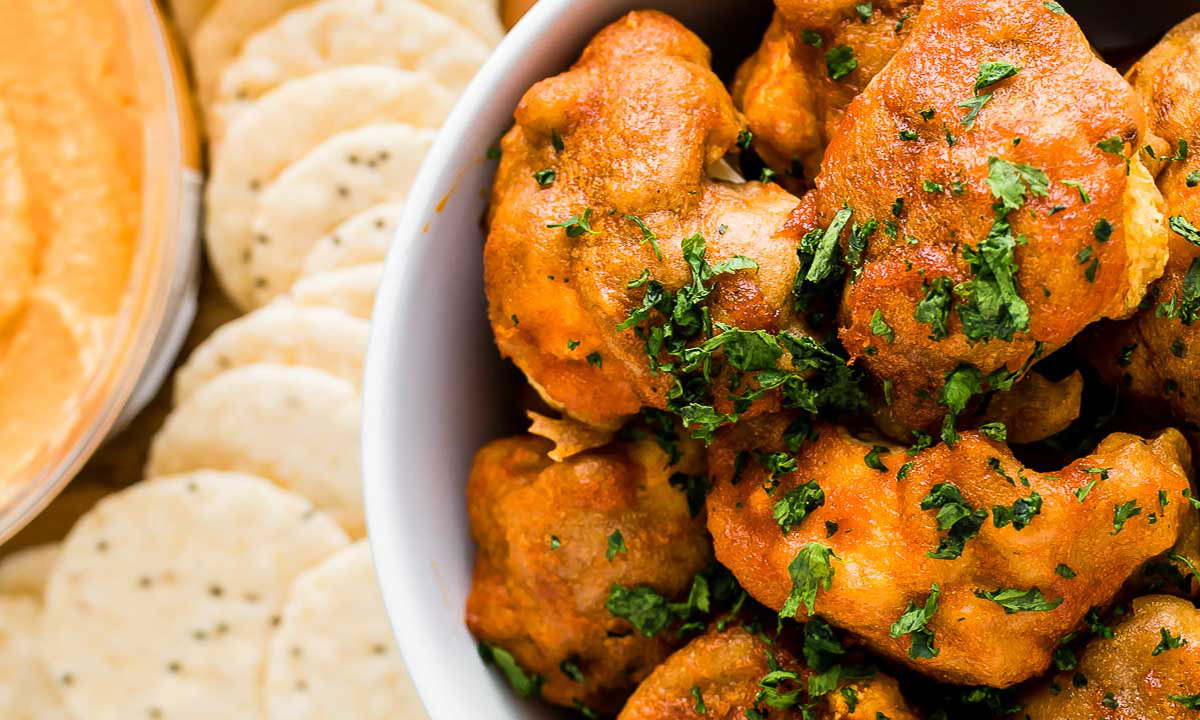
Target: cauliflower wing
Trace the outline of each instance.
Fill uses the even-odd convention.
[[[704,569],[712,557],[699,501],[691,509],[686,494],[670,483],[674,472],[703,473],[702,459],[693,451],[668,471],[668,458],[652,441],[613,445],[574,456],[558,464],[547,458],[553,442],[526,436],[492,442],[478,453],[468,484],[468,514],[478,553],[466,613],[468,628],[482,643],[509,652],[524,671],[540,679],[543,698],[569,707],[578,702],[602,712],[616,712],[627,693],[680,643],[675,632],[661,627],[647,635],[608,609],[616,584],[637,593],[649,612],[662,612],[662,600],[685,601],[695,574]],[[656,600],[638,588],[651,590],[660,597]]]
[[[1145,114],[1131,87],[1115,70],[1096,57],[1075,21],[1039,0],[927,0],[905,45],[850,105],[828,147],[816,185],[817,200],[799,231],[824,229],[850,213],[841,242],[857,277],[845,286],[839,319],[841,341],[873,379],[877,390],[889,383],[893,412],[903,426],[931,430],[947,415],[950,404],[942,393],[948,375],[965,364],[975,367],[996,384],[1009,383],[1037,358],[1063,345],[1100,317],[1125,317],[1138,304],[1148,283],[1160,276],[1166,257],[1166,231],[1158,192],[1137,155],[1147,136]]]
[[[664,409],[671,378],[651,367],[646,338],[637,328],[618,329],[643,302],[648,286],[670,293],[696,282],[706,283],[708,319],[750,330],[778,331],[797,326],[789,299],[798,261],[792,241],[778,237],[797,199],[775,184],[736,184],[710,179],[710,172],[736,146],[744,124],[723,85],[710,69],[709,49],[679,23],[658,12],[634,12],[598,33],[571,70],[533,86],[516,109],[516,126],[505,136],[490,208],[484,262],[490,320],[499,349],[516,363],[551,406],[593,426],[614,429],[644,406]]]
[[[1167,596],[1147,596],[1133,600],[1131,613],[1115,627],[1110,638],[1098,637],[1089,642],[1076,669],[1062,673],[1028,693],[1024,700],[1023,716],[1031,720],[1120,720],[1132,718],[1139,720],[1179,719],[1193,717],[1200,702],[1200,612],[1189,601]]]
[[[954,448],[942,443],[911,456],[903,449],[853,438],[846,430],[783,413],[749,420],[723,432],[708,453],[714,488],[708,500],[708,521],[718,560],[732,571],[752,597],[787,616],[815,614],[858,637],[873,650],[941,681],[1006,687],[1045,670],[1058,640],[1077,626],[1090,608],[1109,602],[1142,563],[1174,545],[1186,513],[1195,513],[1182,493],[1190,487],[1183,469],[1190,454],[1182,435],[1170,429],[1151,441],[1128,435],[1111,435],[1092,453],[1051,474],[1022,467],[1007,448],[977,432],[964,433]]]

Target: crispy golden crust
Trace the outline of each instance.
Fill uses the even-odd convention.
[[[604,608],[612,585],[648,586],[674,602],[686,597],[694,575],[712,559],[704,529],[703,516],[692,519],[684,494],[668,484],[671,473],[703,471],[695,457],[686,458],[677,466],[668,469],[666,456],[651,442],[614,445],[554,463],[547,456],[551,442],[527,436],[492,442],[478,453],[468,486],[468,512],[478,551],[472,590],[467,603],[467,624],[476,638],[510,651],[525,670],[543,677],[542,695],[549,701],[570,707],[575,699],[600,711],[616,711],[627,693],[680,642],[672,631],[648,639]],[[608,537],[618,529],[628,550],[607,560]],[[575,682],[560,669],[565,661],[575,662],[583,673],[584,683]],[[552,537],[558,537],[559,548],[552,548]]]
[[[1005,446],[967,432],[953,449],[941,444],[910,459],[903,450],[884,448],[879,457],[888,472],[867,468],[865,457],[873,445],[855,440],[834,425],[818,424],[819,441],[805,443],[795,455],[799,470],[779,477],[779,486],[767,494],[768,473],[751,458],[734,484],[738,454],[784,451],[783,435],[792,417],[779,415],[747,421],[723,433],[709,451],[714,488],[707,505],[718,560],[731,569],[748,592],[768,607],[781,609],[792,588],[788,566],[807,543],[823,543],[835,552],[833,586],[816,594],[815,612],[830,622],[861,637],[870,648],[942,681],[1003,687],[1031,677],[1047,667],[1056,642],[1079,623],[1089,608],[1108,602],[1137,567],[1174,544],[1185,512],[1193,512],[1180,495],[1189,485],[1181,467],[1190,453],[1181,434],[1170,430],[1150,442],[1130,435],[1112,435],[1091,454],[1050,475],[1022,468]],[[1039,493],[1041,509],[1020,532],[1012,525],[996,528],[990,516],[956,559],[929,559],[946,533],[937,530],[937,509],[921,510],[921,502],[938,483],[953,483],[973,509],[993,510]],[[891,638],[888,630],[912,602],[923,603],[935,582],[941,589],[939,608],[930,623],[940,655],[927,661],[909,658],[910,637]],[[776,503],[794,488],[813,479],[820,485],[826,500],[785,536],[773,516]],[[1064,599],[1053,611],[1008,613],[998,604],[974,594],[1003,588],[1040,589],[1048,601]],[[1115,506],[1134,500],[1142,510],[1114,534]],[[1068,580],[1055,571],[1059,564],[1067,565],[1077,576]],[[1171,499],[1166,509],[1159,508],[1159,489]],[[1082,504],[1075,493],[1095,482]],[[911,460],[905,478],[897,481],[898,471]],[[829,538],[826,522],[838,524]],[[1088,468],[1107,468],[1105,476]]]
[[[1195,717],[1196,712],[1168,696],[1174,695],[1184,697],[1200,694],[1200,612],[1189,601],[1165,596],[1147,596],[1133,601],[1132,614],[1117,625],[1111,638],[1093,639],[1083,653],[1076,670],[1059,674],[1024,697],[1024,716],[1032,720],[1118,720],[1132,718],[1139,720],[1179,720]],[[1183,643],[1181,647],[1157,650],[1164,641],[1163,629]],[[1075,683],[1076,673],[1086,679],[1086,686]]]
[[[1056,15],[1039,0],[928,0],[906,44],[848,108],[839,132],[832,138],[816,183],[819,196],[814,221],[823,227],[847,203],[859,223],[896,221],[895,234],[879,230],[871,236],[861,277],[846,288],[840,315],[840,334],[847,348],[877,381],[892,380],[895,415],[909,427],[933,427],[945,412],[936,402],[946,374],[961,363],[972,363],[986,374],[1001,368],[1017,370],[1033,352],[1036,340],[1053,349],[1067,342],[1088,324],[1107,315],[1119,315],[1139,299],[1146,283],[1160,275],[1165,256],[1165,232],[1152,183],[1137,181],[1146,173],[1136,161],[1129,176],[1123,159],[1096,146],[1114,135],[1125,140],[1125,155],[1144,144],[1146,118],[1132,90],[1116,71],[1094,56],[1085,37],[1070,17]],[[1039,168],[1049,176],[1049,190],[1044,198],[1029,192],[1024,206],[1009,216],[1016,245],[1016,286],[1029,311],[1029,330],[1008,341],[970,342],[957,311],[950,314],[948,339],[931,340],[931,326],[913,316],[931,281],[945,277],[955,286],[976,277],[962,251],[983,241],[993,228],[995,198],[987,181],[991,157]],[[984,89],[994,95],[968,131],[960,103],[975,96],[976,73],[982,64],[999,60],[1021,67],[1016,75]],[[895,343],[884,342],[869,329],[877,310],[895,332]],[[1116,228],[1107,242],[1097,242],[1093,230],[1102,217]],[[1083,203],[1077,190],[1063,182],[1082,181],[1091,202]],[[904,210],[894,218],[893,203],[904,197]],[[900,139],[904,131],[916,133],[916,140]],[[947,143],[947,128],[955,137],[955,145]],[[928,121],[919,113],[935,111]]]
[[[742,255],[758,261],[761,270],[722,276],[710,301],[714,318],[748,329],[778,330],[793,326],[788,299],[798,262],[792,242],[775,238],[797,200],[776,185],[734,185],[708,180],[708,170],[734,148],[743,124],[720,80],[709,69],[709,50],[690,32],[660,12],[635,12],[600,32],[570,71],[537,84],[525,95],[516,112],[516,127],[502,140],[502,159],[493,191],[484,261],[490,320],[500,349],[521,368],[550,404],[589,424],[612,429],[644,406],[664,408],[670,379],[650,371],[642,338],[616,329],[641,302],[643,291],[625,287],[645,270],[671,291],[692,279],[681,249],[681,239],[699,232],[706,238],[710,263]],[[545,226],[583,215],[590,208],[593,233],[571,238],[564,229]],[[662,261],[629,216],[640,218],[658,237]],[[554,183],[541,188],[532,175],[547,168],[556,171]],[[555,134],[562,139],[562,152],[554,151]]]
[[[806,687],[812,671],[779,643],[768,644],[761,635],[752,634],[740,625],[732,625],[724,631],[712,629],[673,654],[641,683],[620,714],[618,720],[692,720],[698,716],[695,692],[702,698],[705,710],[703,717],[715,720],[744,720],[746,709],[766,710],[766,717],[779,720],[878,720],[880,712],[892,720],[912,720],[917,717],[908,707],[894,679],[879,672],[869,679],[844,684],[853,690],[857,700],[854,711],[850,712],[843,694],[836,692],[823,695],[807,715],[798,708],[781,710],[769,708],[755,699],[761,688],[759,682],[772,670],[767,661],[769,655],[780,669],[798,674],[799,679],[786,688]]]
[[[1153,286],[1147,305],[1129,322],[1103,323],[1089,333],[1085,343],[1093,362],[1108,382],[1121,384],[1126,395],[1147,415],[1166,412],[1175,420],[1200,424],[1200,324],[1187,325],[1178,317],[1160,316],[1160,305],[1180,296],[1186,274],[1200,249],[1172,232],[1170,239],[1170,258],[1163,278]],[[1187,187],[1187,178],[1200,170],[1200,14],[1176,27],[1130,71],[1128,77],[1146,104],[1152,131],[1164,140],[1173,155],[1182,139],[1191,145],[1187,160],[1163,163],[1157,182],[1167,202],[1167,216],[1183,216],[1194,225],[1200,222],[1200,187]]]
[[[818,173],[826,144],[836,131],[846,107],[887,63],[908,36],[921,7],[921,0],[888,0],[873,3],[871,16],[864,20],[856,11],[857,0],[777,0],[777,13],[758,51],[740,68],[733,86],[734,99],[756,137],[755,149],[778,173],[796,175],[797,164],[803,169],[803,178],[809,181]],[[852,47],[857,66],[849,75],[833,81],[826,65],[826,53],[840,46]],[[813,32],[821,38],[819,48],[804,42],[806,36],[812,43]]]

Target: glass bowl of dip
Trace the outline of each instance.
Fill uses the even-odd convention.
[[[199,148],[185,73],[154,0],[1,0],[0,40],[7,49],[0,63],[0,274],[6,281],[0,292],[0,543],[10,537],[43,509],[71,480],[99,445],[147,404],[166,377],[195,314],[198,278]]]

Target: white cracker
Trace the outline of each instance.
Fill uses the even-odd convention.
[[[386,124],[366,127],[340,134],[324,143],[283,173],[262,195],[252,225],[254,239],[246,264],[253,277],[252,306],[261,306],[286,292],[298,277],[307,255],[322,237],[342,222],[373,205],[404,201],[436,132],[401,124]]]
[[[341,224],[317,243],[307,256],[301,274],[302,278],[318,274],[363,265],[381,263],[385,260],[404,208],[403,204],[385,204],[367,210]]]
[[[348,544],[344,531],[307,501],[251,476],[203,471],[188,475],[149,480],[109,497],[82,518],[63,543],[62,554],[50,578],[41,633],[41,654],[59,681],[74,716],[91,720],[126,720],[158,717],[171,720],[262,719],[260,678],[272,630],[293,578]]]
[[[452,105],[452,96],[428,78],[412,72],[382,67],[349,67],[330,71],[289,82],[261,98],[241,117],[215,153],[212,176],[207,189],[207,251],[226,293],[244,309],[252,307],[253,275],[247,261],[253,242],[252,221],[263,192],[281,173],[331,137],[352,129],[387,122],[404,122],[416,126],[436,128]]]
[[[382,278],[383,263],[359,266],[318,274],[299,280],[292,288],[292,299],[299,305],[335,308],[369,321],[373,309],[375,297]]]
[[[71,720],[60,687],[60,682],[46,667],[39,656],[38,635],[43,610],[41,602],[33,597],[21,595],[0,595],[0,718],[7,720]]]
[[[291,12],[247,41],[239,57],[222,74],[216,98],[206,117],[210,137],[218,140],[252,102],[287,81],[339,67],[377,65],[421,72],[457,95],[477,72],[490,54],[490,47],[453,21],[415,0],[322,0]]]
[[[312,0],[217,0],[191,38],[192,57],[200,96],[207,103],[214,99],[222,72],[237,56],[248,38],[270,25],[289,11],[308,4]],[[421,0],[422,3],[460,23],[490,46],[494,46],[504,34],[493,0]]]
[[[400,656],[376,582],[369,545],[362,540],[300,576],[291,589],[279,629],[272,640],[266,673],[265,694],[269,720],[324,720],[330,718],[353,718],[357,720],[425,720],[426,716]]]
[[[221,373],[235,368],[258,363],[309,367],[321,370],[360,386],[368,334],[367,322],[333,309],[300,307],[280,300],[224,325],[197,347],[175,376],[173,403],[177,405],[189,398],[197,389]]]
[[[147,470],[149,476],[187,472],[206,468],[255,474],[305,497],[340,523],[355,538],[364,533],[360,466],[359,392],[354,384],[317,369],[260,364],[241,367],[222,373],[198,388],[183,402],[174,408],[152,442]]]
[[[19,550],[6,555],[0,562],[0,595],[22,595],[41,600],[44,594],[47,579],[59,555],[60,547],[58,543],[49,543]],[[0,717],[5,717],[1,712]]]

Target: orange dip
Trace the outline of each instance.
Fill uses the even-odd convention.
[[[143,129],[128,31],[115,0],[0,0],[0,197],[0,484],[17,473],[73,422],[76,405],[107,348],[130,281],[141,216]]]

